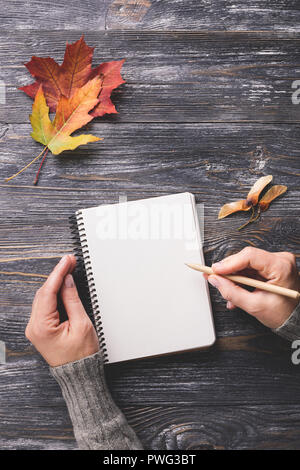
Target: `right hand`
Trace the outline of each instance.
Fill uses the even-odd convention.
[[[206,279],[219,290],[224,299],[227,300],[227,308],[231,309],[238,307],[244,310],[255,317],[266,326],[274,329],[280,327],[288,318],[295,308],[299,301],[280,295],[257,289],[252,292],[248,291],[242,287],[227,279],[217,275],[235,274],[239,274],[265,281],[268,283],[277,285],[298,291],[300,287],[300,282],[294,254],[283,252],[272,253],[259,249],[250,247],[246,247],[241,251],[224,259],[220,262],[213,264],[212,268],[215,274],[211,275],[205,275]]]

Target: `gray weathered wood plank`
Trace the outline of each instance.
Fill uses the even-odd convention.
[[[86,30],[105,30],[105,11],[110,4],[110,0],[87,0],[83,1],[77,0],[67,3],[62,0],[53,0],[51,3],[45,0],[9,0],[11,1],[0,0],[0,17],[1,29],[24,30],[29,36],[32,29],[40,30],[61,30],[80,29],[84,26]]]
[[[299,431],[299,407],[291,405],[237,406],[215,407],[201,407],[176,405],[174,406],[154,406],[126,407],[124,411],[129,421],[141,439],[146,449],[173,450],[178,449],[182,450],[231,449],[299,449],[300,436]],[[13,412],[6,421],[6,431],[0,430],[1,442],[1,448],[10,449],[31,449],[35,450],[60,449],[74,449],[76,446],[70,422],[64,419],[64,407],[59,405],[41,409],[27,409],[14,407]],[[20,429],[20,424],[23,430],[15,438],[16,428]],[[34,413],[39,415],[41,419],[37,422]],[[43,422],[48,422],[46,427]]]
[[[286,405],[285,407],[279,406],[219,407],[185,407],[181,406],[165,407],[158,406],[156,407],[126,408],[125,411],[128,418],[135,428],[147,449],[162,449],[166,450],[179,449],[185,450],[230,449],[299,449],[299,407]]]
[[[106,29],[123,29],[180,30],[270,30],[299,31],[299,3],[295,0],[266,0],[250,3],[245,0],[234,1],[222,0],[214,0],[210,1],[200,0],[171,0],[166,3],[162,0],[114,0],[109,4],[106,14]]]
[[[146,359],[120,364],[106,366],[107,379],[114,397],[122,408],[127,406],[190,405],[198,406],[243,405],[299,405],[300,369],[291,363],[291,350],[289,344],[266,330],[264,334],[220,338],[214,346],[207,351],[190,352],[152,359]],[[15,405],[25,407],[55,407],[59,399],[58,386],[50,375],[48,368],[36,352],[29,351],[27,343],[27,349],[24,354],[9,352],[7,365],[0,365],[1,375],[0,393],[2,409],[8,410]],[[15,323],[15,328],[20,328],[20,324]],[[231,315],[239,316],[238,311]],[[5,430],[3,422],[0,426]],[[24,324],[27,319],[23,317]]]
[[[54,0],[50,3],[44,0],[12,0],[8,2],[1,0],[0,5],[0,15],[1,27],[5,29],[28,30],[32,29],[41,30],[53,29],[58,30],[82,29],[83,25],[86,31],[93,30],[126,29],[145,30],[181,30],[185,29],[192,30],[268,30],[299,31],[300,18],[299,7],[297,0],[267,0],[251,2],[244,0],[235,1],[219,0],[206,1],[202,0],[170,0],[166,2],[162,0],[94,0],[83,1],[75,0],[67,4],[60,0]]]
[[[292,83],[300,74],[299,35],[286,36],[276,33],[242,33],[154,32],[113,31],[86,34],[86,40],[90,45],[96,44],[94,64],[107,60],[128,58],[123,67],[123,75],[127,83],[114,92],[113,99],[120,114],[103,118],[98,121],[118,123],[131,122],[291,122],[300,122],[300,106],[292,103]],[[9,123],[21,123],[28,122],[28,116],[31,112],[32,100],[17,88],[33,81],[24,65],[33,55],[46,56],[52,55],[61,63],[66,41],[72,42],[80,37],[80,33],[70,32],[32,32],[29,37],[22,31],[0,33],[0,79],[4,82],[6,90],[6,104],[0,104],[0,122]]]
[[[94,195],[91,191],[102,190],[103,194],[99,193],[99,198],[108,197],[107,191],[150,193],[190,191],[196,193],[198,200],[213,206],[215,211],[229,199],[238,198],[245,193],[258,177],[264,174],[273,174],[277,184],[288,184],[290,191],[277,204],[296,203],[299,189],[298,185],[299,169],[299,147],[298,143],[299,125],[260,124],[202,124],[188,123],[179,125],[175,124],[118,124],[94,121],[88,127],[88,131],[105,140],[56,156],[48,155],[40,180],[40,185],[51,188],[51,196],[56,202],[57,207],[68,207],[69,200],[64,199],[61,191],[71,190],[76,203],[81,207],[85,204],[93,204]],[[41,146],[30,137],[31,128],[30,123],[9,125],[3,124],[0,128],[0,172],[2,179],[1,191],[6,191],[10,196],[2,210],[8,213],[15,210],[14,191],[16,200],[22,192],[33,193],[32,206],[39,211],[43,210],[38,189],[23,187],[32,184],[33,178],[38,166],[38,162],[9,183],[4,184],[4,178],[10,176],[29,162],[40,153]],[[81,201],[81,190],[87,191],[86,196],[90,195],[91,200]],[[48,211],[58,210],[48,204]],[[294,215],[291,209],[289,216]]]

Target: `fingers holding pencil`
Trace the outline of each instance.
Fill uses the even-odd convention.
[[[227,302],[229,309],[233,309],[237,307],[244,309],[247,307],[247,312],[255,316],[255,313],[259,307],[259,301],[263,299],[257,299],[257,296],[253,296],[252,293],[230,280],[221,276],[213,275],[208,276],[208,281],[210,284],[218,289],[222,296]]]
[[[237,307],[239,307],[240,306],[233,302],[232,293],[233,291],[234,293],[234,286],[238,286],[231,281],[216,275],[209,275],[203,272],[203,276],[210,284],[218,289],[222,296],[227,302],[226,303],[226,308],[229,310],[233,310]],[[225,282],[223,285],[223,279],[228,282]],[[229,291],[231,295],[228,295]],[[227,294],[227,296],[225,293],[226,290]]]
[[[255,248],[249,247],[236,254],[224,259],[221,263],[212,264],[212,274],[204,274],[204,277],[209,281],[211,285],[217,288],[222,296],[227,302],[227,308],[231,310],[236,306],[244,310],[255,317],[265,325],[271,328],[277,328],[283,324],[292,313],[299,301],[299,296],[296,298],[299,287],[299,276],[294,256],[290,253],[281,252],[277,253],[272,253]],[[238,275],[242,272],[243,274],[245,269],[250,269],[256,278],[265,280],[263,284],[259,281],[261,288],[250,292],[231,280],[225,278],[224,275]],[[263,290],[264,287],[276,285],[289,289],[283,295]],[[294,291],[294,298],[285,296]],[[258,284],[251,284],[255,287]]]

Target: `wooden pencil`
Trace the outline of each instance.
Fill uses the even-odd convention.
[[[211,267],[196,264],[184,263],[189,267],[193,269],[210,275],[214,274],[231,280],[237,283],[246,285],[277,294],[278,294],[295,299],[300,299],[300,293],[297,291],[280,286],[261,281],[243,276],[237,275],[221,275],[214,272]]]

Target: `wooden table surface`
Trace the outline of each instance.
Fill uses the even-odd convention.
[[[138,0],[38,1],[0,0],[0,84],[5,85],[6,104],[0,104],[1,235],[0,250],[0,339],[6,343],[8,363],[0,365],[0,449],[74,449],[76,445],[67,411],[58,386],[49,373],[47,366],[24,336],[34,293],[63,254],[73,252],[67,218],[77,209],[117,201],[126,194],[129,200],[185,191],[194,192],[197,202],[205,203],[205,255],[207,265],[246,246],[253,246],[273,251],[289,250],[299,256],[299,161],[300,105],[292,104],[292,82],[300,77],[299,43],[300,17],[299,2],[295,0],[266,0],[259,2],[221,0]],[[300,367],[291,364],[291,346],[242,311],[226,311],[225,304],[215,290],[211,290],[218,342],[207,352],[188,353],[107,367],[107,377],[112,394],[146,447],[154,449],[300,449]],[[88,44],[95,47],[94,63],[126,57],[123,74],[126,81],[113,95],[119,114],[104,117],[89,125],[89,131],[105,140],[56,157],[49,155],[37,187],[32,185],[36,168],[32,167],[8,184],[3,181],[39,153],[40,147],[30,136],[31,100],[16,88],[32,81],[23,64],[34,55],[62,60],[66,41],[74,42],[83,32]],[[218,209],[225,203],[243,197],[259,176],[273,174],[275,183],[288,185],[288,193],[273,204],[261,220],[240,232],[235,229],[247,218],[242,214],[217,222]]]

